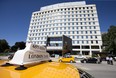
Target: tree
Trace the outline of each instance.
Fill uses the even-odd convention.
[[[14,45],[11,47],[12,51],[17,51],[17,49],[21,49],[20,50],[25,48],[25,42],[21,41],[22,42],[16,42],[15,45]]]
[[[110,26],[109,30],[108,28],[108,33],[102,35],[103,44],[105,44],[106,45],[105,50],[105,51],[109,51],[113,54],[116,55],[116,26],[112,26],[114,25]]]
[[[0,39],[0,52],[4,52],[5,50],[10,48],[10,46],[9,46],[7,41],[4,39]]]

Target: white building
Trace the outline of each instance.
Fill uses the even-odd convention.
[[[102,48],[101,50],[102,42],[100,28],[98,18],[96,7],[96,5],[95,4],[91,4],[87,5],[85,1],[81,1],[79,2],[72,2],[60,3],[47,6],[43,7],[40,8],[40,11],[33,12],[32,15],[30,23],[30,25],[27,38],[27,42],[31,42],[30,41],[36,44],[40,44],[45,46],[46,44],[46,40],[47,36],[60,36],[65,35],[71,38],[72,40],[73,50],[73,54],[79,54],[88,55],[92,55],[93,52],[101,52]]]

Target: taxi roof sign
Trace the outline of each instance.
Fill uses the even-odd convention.
[[[50,60],[49,53],[46,52],[46,48],[43,46],[38,45],[30,43],[27,43],[26,46],[26,48],[22,50],[18,50],[14,55],[14,56],[9,62],[10,64],[23,65],[37,62],[45,61],[49,61]]]

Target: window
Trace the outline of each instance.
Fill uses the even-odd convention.
[[[98,44],[98,41],[96,41],[96,44]]]
[[[74,21],[74,19],[71,20]]]
[[[79,37],[80,36],[77,36],[77,40]]]
[[[89,51],[82,51],[82,54],[85,55],[89,55]]]
[[[70,34],[70,31],[68,31],[68,34]]]
[[[70,10],[70,8],[67,9]]]
[[[91,46],[91,49],[99,49],[99,46]]]
[[[83,39],[83,36],[80,37]]]
[[[92,31],[90,31],[90,34],[92,34]]]
[[[74,25],[74,22],[71,24]]]
[[[83,34],[83,31],[81,31],[81,34]]]
[[[78,25],[78,23],[75,24]]]
[[[73,8],[72,9],[73,11]]]
[[[78,35],[78,30],[77,33]]]
[[[82,25],[82,22],[79,23]]]
[[[86,39],[88,39],[88,36],[86,36]]]
[[[96,26],[94,26],[94,29],[96,29]]]
[[[78,29],[78,27],[75,28]]]
[[[91,44],[93,44],[93,41],[91,41]]]
[[[92,23],[95,24],[95,22]]]
[[[77,8],[74,9],[77,10]]]
[[[86,12],[89,13],[89,10]]]
[[[85,42],[88,44],[88,41]]]
[[[71,28],[74,29],[74,27]]]
[[[90,36],[92,40],[93,37],[94,36]]]
[[[80,21],[82,21],[82,18],[80,18]]]
[[[82,46],[82,49],[90,49],[90,46]]]
[[[77,41],[77,44],[79,44],[79,41]]]
[[[84,32],[87,34],[87,31]]]
[[[84,44],[84,41],[81,42]]]
[[[93,7],[90,8],[93,9]]]
[[[97,36],[94,37],[97,39]]]
[[[74,34],[74,31],[71,32]]]
[[[96,34],[96,31],[93,32]]]
[[[91,15],[94,16],[94,14]]]

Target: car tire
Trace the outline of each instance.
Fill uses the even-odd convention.
[[[71,61],[70,59],[70,63],[73,63],[72,59]]]
[[[83,62],[83,63],[87,63],[85,59]]]
[[[62,60],[59,60],[59,62],[62,62]]]

